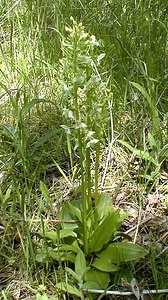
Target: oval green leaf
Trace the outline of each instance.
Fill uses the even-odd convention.
[[[56,284],[56,288],[61,290],[62,291],[67,292],[67,293],[75,295],[82,299],[83,297],[83,296],[82,292],[78,291],[80,290],[75,287],[69,284],[64,282],[61,282]]]
[[[95,285],[99,288],[97,289],[106,289],[108,286],[110,282],[110,275],[108,273],[102,272],[98,270],[93,269],[89,269],[91,270],[88,270],[84,277],[86,282],[85,284],[85,288],[86,288],[86,285],[92,287],[87,287],[88,288],[93,288],[91,289],[95,288],[89,283],[94,282],[94,287]]]
[[[120,214],[119,210],[115,210],[117,211],[113,211],[106,216],[105,216],[103,221],[97,226],[92,235],[90,243],[90,250],[91,252],[100,251],[107,242],[109,242],[112,237],[112,236],[117,230],[121,223]]]
[[[106,272],[115,272],[119,270],[119,267],[116,265],[112,263],[111,262],[108,258],[107,256],[107,258],[103,258],[103,259],[101,258],[97,259],[96,258],[92,264],[92,266],[101,271]]]
[[[148,253],[142,246],[131,243],[115,242],[117,243],[110,244],[105,250],[100,253],[98,262],[103,264],[107,263],[108,264],[112,263],[112,264],[125,262],[129,262],[131,261],[140,259],[146,257],[144,256]]]

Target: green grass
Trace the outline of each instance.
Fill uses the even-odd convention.
[[[34,234],[39,230],[49,230],[57,225],[52,221],[57,219],[59,210],[63,202],[82,195],[85,206],[93,205],[92,197],[96,203],[101,188],[108,190],[114,198],[114,203],[123,192],[128,207],[139,205],[145,210],[142,203],[149,193],[160,191],[166,200],[168,189],[160,174],[164,171],[167,175],[168,139],[168,86],[167,82],[168,56],[168,3],[160,0],[148,1],[102,0],[57,0],[22,0],[18,1],[2,0],[0,4],[0,34],[1,38],[0,53],[0,216],[0,270],[5,268],[19,271],[23,275],[18,278],[13,275],[12,279],[17,280],[26,298],[26,288],[32,298],[38,300],[38,295],[56,295],[54,285],[68,275],[59,263],[57,267],[49,263],[40,266],[35,259],[35,251],[42,246]],[[153,235],[147,246],[150,250],[149,262],[143,262],[149,286],[153,284],[157,288],[168,288],[167,253],[157,258],[158,248],[153,247]],[[69,42],[69,47],[63,43],[69,41],[67,27],[72,26],[71,15],[76,22],[81,22],[89,36],[95,36],[99,44],[94,50],[85,41],[73,48],[72,38]],[[7,282],[2,278],[3,291],[0,299],[11,299],[13,291],[9,283],[10,278]],[[76,58],[80,53],[93,59],[102,58],[101,63],[96,65],[82,61],[79,68]],[[84,225],[85,255],[88,251],[87,239],[88,240],[85,208],[83,216]],[[92,88],[87,86],[87,81],[94,75],[97,81],[92,82]],[[66,299],[65,295],[59,294],[52,299]],[[138,277],[136,270],[139,266],[134,265],[131,270]],[[83,77],[76,83],[73,78],[77,75]],[[41,283],[48,289],[43,291],[38,288]],[[158,246],[163,247],[167,244],[165,238]],[[159,232],[157,232],[154,239],[159,240]],[[158,207],[158,214],[165,215]],[[83,122],[87,127],[82,130]],[[125,190],[128,183],[129,191]],[[167,296],[158,296],[162,299]]]

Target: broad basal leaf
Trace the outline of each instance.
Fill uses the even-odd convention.
[[[73,229],[78,228],[79,225],[82,219],[81,213],[82,209],[82,205],[81,201],[74,200],[64,205],[59,214],[59,219],[63,221],[63,222],[66,221],[63,225],[64,228],[71,228]]]
[[[96,285],[98,289],[106,289],[108,286],[110,282],[110,275],[108,273],[102,272],[98,270],[92,269],[90,269],[85,275],[84,277],[86,282],[85,287],[86,289],[86,285],[91,287],[87,287],[87,288],[91,288],[93,289],[95,285]],[[94,284],[94,286],[91,286],[91,282],[95,283]]]
[[[79,208],[75,205],[71,203],[69,203],[69,206],[72,213],[80,222],[82,222],[82,218],[81,209]]]
[[[75,295],[81,298],[83,298],[83,296],[82,292],[78,291],[80,290],[75,287],[69,284],[64,282],[61,282],[56,284],[56,288],[61,290],[62,291],[66,292],[70,294]]]
[[[42,238],[46,238],[50,240],[51,240],[51,241],[54,245],[58,239],[58,235],[56,231],[51,231],[47,232],[44,232],[46,233],[40,232],[38,232],[37,235],[38,236]]]
[[[65,269],[68,274],[69,272],[69,276],[70,275],[78,282],[80,282],[81,278],[79,277],[77,273],[74,273],[76,272],[71,269],[72,268],[66,267]]]
[[[119,270],[119,267],[111,262],[111,260],[107,258],[103,258],[103,259],[101,258],[97,259],[96,258],[92,264],[92,266],[101,271],[106,272],[115,272]]]
[[[73,263],[75,263],[76,253],[70,252],[62,251],[58,249],[53,249],[50,247],[49,246],[47,250],[46,248],[38,249],[36,252],[36,261],[40,263],[47,263],[45,262],[52,260],[50,259],[57,261],[69,261]]]
[[[77,255],[75,261],[75,273],[80,277],[82,276],[84,271],[85,271],[86,267],[86,261],[85,256],[82,250],[80,250]]]
[[[100,288],[98,283],[94,281],[89,281],[85,282],[82,286],[82,288],[83,290],[88,289],[92,289],[99,290]]]
[[[90,246],[90,251],[93,252],[101,250],[104,245],[108,242],[109,242],[115,232],[120,224],[120,214],[119,210],[116,210],[116,211],[109,213],[104,219],[96,228],[93,233],[91,237]]]
[[[116,242],[116,243],[111,244],[103,251],[99,254],[99,258],[98,260],[100,264],[100,262],[103,264],[113,264],[117,263],[128,262],[142,258],[148,253],[142,246],[131,243]]]
[[[53,260],[60,261],[68,261],[74,263],[75,263],[75,261],[76,255],[74,253],[64,252],[53,251],[55,250],[51,251],[50,251],[48,255],[50,259],[51,257]]]
[[[77,254],[80,250],[80,246],[79,248],[78,244],[76,240],[71,244],[70,245],[68,244],[60,244],[58,248],[59,248],[60,251],[64,251],[66,252],[68,251],[73,252]]]
[[[112,202],[111,197],[108,193],[104,193],[100,195],[99,194],[97,206],[96,207],[99,219],[100,220],[109,213],[109,211],[115,210],[112,205]]]
[[[61,229],[59,232],[55,231],[42,232],[38,232],[37,235],[43,238],[48,238],[46,239],[51,240],[52,243],[55,244],[60,240],[67,237],[76,237],[76,233],[71,229]]]
[[[62,229],[59,231],[59,235],[60,239],[61,239],[68,237],[77,237],[76,233],[71,229]]]

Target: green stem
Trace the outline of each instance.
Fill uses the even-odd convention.
[[[87,191],[87,199],[88,209],[90,210],[92,208],[91,191],[91,151],[89,146],[87,149],[86,147],[86,173]],[[86,95],[87,97],[86,113],[87,117],[87,127],[88,129],[91,127],[92,121],[91,123],[90,113],[92,105],[92,96],[90,91],[87,91]],[[89,66],[86,66],[87,83],[89,81],[90,77],[90,70]]]
[[[87,188],[86,181],[86,176],[83,164],[83,149],[82,136],[80,130],[79,128],[78,133],[79,152],[80,159],[81,177],[82,191],[83,209],[82,219],[83,227],[83,240],[84,252],[86,256],[88,253],[89,247],[88,242],[87,225],[87,206],[88,208],[87,201],[87,196],[86,192]]]
[[[87,148],[86,151],[86,174],[85,179],[87,187],[87,206],[89,210],[92,208],[91,195],[91,167],[90,152],[90,148]]]
[[[87,224],[87,199],[86,188],[87,190],[86,184],[86,180],[83,163],[84,154],[83,153],[84,147],[83,142],[83,138],[80,127],[77,131],[77,136],[79,148],[80,163],[81,173],[82,194],[83,206],[83,213],[82,217],[83,227],[83,240],[84,252],[86,256],[88,253],[89,246],[88,243]],[[77,123],[79,123],[80,119],[80,108],[78,102],[78,85],[76,84],[74,84],[74,99],[75,115]],[[74,47],[74,74],[78,73],[77,72],[77,45],[78,41],[76,39]]]
[[[99,172],[99,168],[100,152],[100,142],[98,142],[96,146],[96,151],[95,166],[95,189],[94,193],[95,205],[95,211],[97,217],[97,213],[98,197],[98,184]]]

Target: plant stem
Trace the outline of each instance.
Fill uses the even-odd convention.
[[[91,168],[90,153],[90,148],[87,148],[86,151],[86,170],[85,179],[87,187],[87,208],[90,210],[92,208],[91,197]]]
[[[83,231],[83,240],[84,252],[86,256],[88,253],[88,244],[87,225],[87,200],[86,189],[87,191],[86,182],[86,172],[84,175],[83,156],[83,138],[80,127],[79,129],[78,127],[77,133],[77,137],[79,148],[80,163],[81,173],[82,194],[83,206]],[[80,118],[79,106],[78,101],[78,87],[76,83],[74,85],[74,99],[75,115],[77,123],[79,122]],[[78,56],[77,49],[77,41],[78,43],[77,39],[74,44],[74,74],[78,73],[77,72],[77,54]]]
[[[97,216],[96,209],[97,211],[98,199],[98,183],[99,171],[99,167],[100,151],[100,143],[99,141],[96,145],[96,151],[95,166],[95,189],[94,193],[95,207],[95,212]]]

